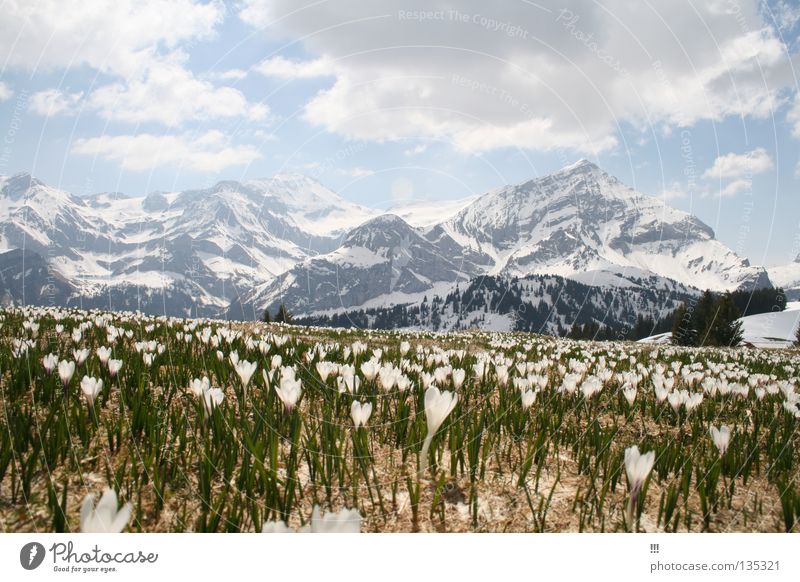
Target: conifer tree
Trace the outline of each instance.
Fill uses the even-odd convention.
[[[279,307],[278,311],[274,319],[275,322],[282,323],[289,323],[292,321],[293,317],[291,313],[290,313],[282,302]]]
[[[742,324],[739,320],[740,316],[740,312],[735,303],[733,297],[729,292],[719,298],[715,304],[714,315],[713,319],[708,328],[708,333],[707,344],[725,347],[735,347],[741,342],[743,337]]]
[[[696,336],[693,332],[692,326],[691,317],[687,315],[687,309],[685,304],[682,304],[675,310],[672,328],[672,343],[676,345],[689,346],[694,345]]]
[[[715,316],[716,299],[710,289],[706,289],[703,293],[692,311],[691,324],[695,338],[694,343],[688,345],[708,345],[714,342],[709,336],[710,328],[713,323]]]

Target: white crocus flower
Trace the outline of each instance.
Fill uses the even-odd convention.
[[[250,362],[246,360],[239,360],[234,366],[234,368],[241,381],[245,395],[246,395],[248,386],[251,380],[251,379],[257,368],[257,362]]]
[[[61,360],[58,365],[58,373],[63,386],[66,389],[74,373],[75,369],[75,362],[71,361]]]
[[[684,401],[683,396],[680,392],[676,391],[669,393],[667,397],[669,403],[673,410],[677,414]]]
[[[84,364],[90,354],[89,348],[82,349],[73,349],[73,356],[75,360],[77,365],[80,366]]]
[[[203,403],[207,416],[210,416],[215,408],[221,404],[224,399],[224,393],[219,387],[212,387],[202,393]]]
[[[201,397],[205,391],[210,389],[210,380],[205,375],[202,379],[194,378],[190,383],[189,387],[192,394],[197,397]]]
[[[685,400],[684,405],[686,409],[687,413],[690,413],[703,402],[704,397],[702,393],[695,393],[690,396]]]
[[[351,417],[354,423],[356,429],[360,426],[366,426],[367,422],[371,415],[372,409],[372,403],[366,403],[363,404],[357,401],[353,401],[351,407]]]
[[[262,533],[296,533],[295,530],[288,526],[282,521],[268,521],[263,524],[262,529]]]
[[[300,533],[360,533],[361,525],[361,515],[357,509],[343,509],[338,512],[329,512],[322,517],[319,507],[315,506],[313,510],[310,525],[302,529]]]
[[[291,412],[297,403],[302,393],[302,384],[300,379],[294,379],[293,375],[283,375],[280,380],[279,385],[275,386],[275,390],[280,399],[283,403],[287,412]]]
[[[80,515],[81,533],[119,533],[125,528],[132,512],[132,505],[128,502],[118,511],[118,502],[116,493],[110,488],[106,489],[96,507],[94,505],[94,499],[92,494],[87,495],[82,503]]]
[[[527,409],[531,407],[534,403],[536,399],[536,392],[532,390],[528,390],[521,393],[521,400],[523,409]]]
[[[347,391],[352,394],[358,391],[360,387],[361,383],[361,378],[351,373],[343,376],[344,385]]]
[[[440,392],[434,385],[426,390],[424,399],[426,420],[428,431],[422,447],[419,476],[422,476],[427,468],[427,461],[428,451],[434,435],[457,404],[458,399],[458,395],[448,391],[444,391]]]
[[[330,375],[335,372],[337,368],[336,364],[330,362],[320,361],[316,363],[316,370],[319,375],[322,382],[325,383]]]
[[[123,361],[120,359],[108,359],[108,370],[111,377],[114,378],[118,373],[121,369],[123,365]]]
[[[322,516],[318,506],[314,506],[312,513],[311,523],[305,527],[301,528],[300,533],[360,533],[361,527],[361,516],[357,509],[343,509],[338,512],[330,512]],[[281,521],[270,521],[263,524],[262,529],[262,533],[297,533],[291,528]]]
[[[100,360],[101,364],[106,364],[111,356],[112,352],[111,348],[102,346],[97,348],[96,352],[99,360]]]
[[[509,380],[508,367],[506,366],[496,366],[495,368],[496,376],[498,384],[502,386],[506,386]]]
[[[50,374],[54,372],[58,365],[58,358],[56,354],[51,353],[43,357],[42,362],[46,372]]]
[[[373,360],[369,360],[361,365],[361,371],[367,381],[373,381],[377,376],[380,370],[380,366],[377,362]]]
[[[644,484],[654,465],[655,455],[654,450],[644,454],[640,454],[638,446],[633,446],[625,450],[624,460],[630,495],[627,512],[627,523],[629,528],[634,528],[634,513],[638,503],[638,497]]]
[[[406,390],[413,389],[413,384],[409,378],[401,374],[397,379],[396,385],[398,390],[401,392],[405,392]]]
[[[711,437],[721,456],[725,454],[728,448],[730,442],[731,434],[730,430],[728,426],[723,425],[718,429],[713,426],[710,429]]]
[[[81,381],[80,386],[82,391],[86,397],[90,409],[94,407],[94,402],[97,396],[99,395],[103,388],[103,383],[102,379],[86,376],[84,376]]]
[[[207,416],[209,416],[213,413],[213,409],[217,407],[224,399],[224,393],[220,388],[212,387],[209,378],[205,376],[200,379],[196,378],[191,381],[189,385],[190,390],[194,396],[200,399],[202,403]]]
[[[631,407],[634,403],[637,396],[637,390],[633,385],[628,384],[623,387],[623,394],[626,400]]]
[[[379,383],[382,389],[387,392],[391,390],[395,385],[399,376],[402,372],[402,371],[390,365],[388,366],[381,367],[378,373],[378,377]]]
[[[465,370],[461,369],[454,369],[452,372],[452,379],[455,389],[459,389],[463,384],[466,378],[466,374]]]

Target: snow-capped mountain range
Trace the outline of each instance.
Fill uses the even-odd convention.
[[[768,272],[770,279],[776,287],[781,287],[785,290],[787,297],[792,300],[796,300],[800,299],[800,255],[798,255],[793,262],[788,264],[769,268]]]
[[[142,198],[109,192],[81,198],[47,185],[26,174],[0,178],[0,252],[24,248],[16,257],[39,256],[58,278],[71,286],[69,303],[182,315],[191,314],[253,317],[283,301],[297,314],[327,313],[359,307],[378,307],[419,300],[432,291],[441,294],[482,276],[521,277],[532,275],[559,275],[590,285],[609,287],[628,285],[631,278],[656,276],[685,286],[720,290],[768,286],[773,272],[753,265],[714,238],[714,232],[699,219],[631,189],[590,162],[582,160],[555,173],[461,201],[410,204],[385,211],[366,208],[347,201],[309,177],[291,173],[247,182],[223,181],[207,189],[152,193]],[[800,262],[793,272],[773,271],[800,288]],[[5,282],[0,282],[7,299],[21,300]],[[4,273],[10,273],[7,255]]]

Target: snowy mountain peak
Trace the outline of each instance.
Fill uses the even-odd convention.
[[[29,173],[23,172],[4,178],[2,189],[0,193],[4,197],[14,200],[18,200],[24,196],[30,189],[36,186],[43,186],[44,184],[35,178]]]
[[[594,163],[584,158],[582,158],[577,161],[562,168],[553,174],[556,175],[574,173],[578,173],[580,172],[585,173],[597,171],[602,171],[602,169]]]
[[[403,239],[416,238],[420,235],[407,223],[401,218],[393,214],[384,214],[371,219],[352,230],[345,239],[342,246],[347,247],[353,247],[358,246],[368,248],[373,251],[394,246],[401,243]]]
[[[589,161],[581,160],[550,175],[490,192],[446,222],[444,227],[453,239],[475,251],[491,257],[490,274],[504,274],[523,277],[533,274],[553,274],[568,277],[590,270],[640,269],[690,285],[719,290],[735,289],[745,285],[770,285],[764,268],[754,267],[714,238],[712,229],[690,214],[664,205],[662,201],[637,192]]]
[[[97,298],[98,304],[116,296],[114,308],[146,308],[145,300],[161,311],[168,302],[170,313],[219,313],[236,300],[259,307],[283,300],[298,314],[315,310],[395,303],[483,276],[516,277],[559,275],[577,279],[587,272],[597,273],[591,280],[619,280],[606,274],[637,272],[699,287],[720,290],[770,285],[765,269],[753,266],[714,238],[713,231],[694,216],[666,206],[659,200],[636,192],[588,160],[581,160],[552,174],[459,201],[413,204],[390,212],[364,208],[339,196],[310,176],[286,172],[267,179],[243,181],[226,180],[209,187],[179,192],[152,192],[143,198],[107,193],[78,198],[24,174],[0,178],[0,250],[25,248],[47,258],[48,265],[68,282],[76,298]],[[787,269],[786,278],[796,282],[800,260]]]
[[[331,205],[339,205],[347,202],[337,194],[326,187],[317,180],[301,173],[280,173],[268,178],[252,180],[245,183],[249,187],[256,189],[268,195],[281,198],[284,202],[294,205],[318,204]]]

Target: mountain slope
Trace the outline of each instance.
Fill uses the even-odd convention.
[[[312,179],[299,175],[283,174],[271,179],[240,183],[226,180],[206,189],[167,193],[156,192],[139,199],[116,193],[102,193],[80,199],[23,174],[0,179],[0,250],[26,249],[46,258],[55,271],[71,283],[77,296],[90,303],[97,297],[112,298],[111,308],[137,308],[143,296],[160,295],[163,301],[153,309],[184,315],[187,308],[203,315],[219,313],[242,293],[271,280],[304,259],[336,248],[347,231],[375,213],[346,201]]]
[[[595,288],[636,290],[642,280],[680,294],[691,287],[723,290],[771,285],[764,268],[753,266],[715,239],[713,231],[697,218],[634,191],[584,159],[553,174],[460,201],[406,205],[396,209],[402,216],[361,207],[345,200],[312,179],[298,174],[280,174],[264,180],[222,181],[210,187],[179,192],[153,192],[142,198],[118,193],[103,193],[81,198],[46,185],[27,174],[0,178],[0,250],[22,249],[33,252],[70,287],[70,302],[181,315],[227,315],[238,318],[253,318],[282,302],[298,315],[419,303],[428,295],[451,293],[456,285],[469,285],[486,276],[508,279],[558,275]]]
[[[743,317],[738,320],[742,323],[743,339],[744,344],[762,348],[793,348],[796,339],[795,334],[800,322],[800,301],[788,302],[784,311],[763,313]],[[671,333],[667,332],[648,337],[640,340],[642,343],[667,344],[671,342]]]
[[[476,328],[497,331],[525,331],[558,335],[563,335],[576,326],[594,325],[618,339],[625,339],[644,326],[645,334],[653,331],[641,318],[651,318],[651,326],[670,315],[681,303],[697,296],[698,291],[651,276],[639,279],[630,277],[626,287],[590,286],[558,276],[533,275],[518,279],[490,276],[477,277],[467,284],[455,285],[441,292],[431,294],[412,302],[390,306],[374,306],[356,309],[343,309],[328,313],[319,313],[298,319],[303,324],[384,329],[389,328],[418,328],[450,331]]]
[[[800,255],[798,255],[792,263],[784,265],[768,268],[769,276],[774,285],[783,288],[788,298],[794,300],[800,299]]]
[[[693,216],[671,208],[653,198],[635,192],[588,161],[583,160],[552,175],[492,191],[466,204],[452,216],[432,225],[426,218],[430,211],[406,214],[421,226],[414,228],[398,217],[375,219],[357,228],[336,251],[302,261],[275,282],[264,285],[246,299],[248,313],[258,314],[283,302],[296,313],[309,315],[358,307],[375,308],[420,301],[427,292],[442,292],[459,282],[481,275],[505,277],[527,277],[533,275],[561,275],[591,286],[631,287],[634,280],[674,281],[684,288],[710,288],[718,291],[771,286],[765,269],[753,266],[715,239],[712,229]],[[402,249],[404,240],[418,240],[426,252],[404,253],[401,272],[411,277],[398,287],[389,272],[398,264],[397,249]],[[378,246],[365,251],[357,239],[367,237]]]
[[[714,238],[714,232],[696,217],[669,207],[654,198],[637,193],[590,162],[582,160],[551,175],[494,191],[483,196],[444,224],[445,231],[461,244],[491,257],[490,273],[524,276],[531,274],[555,274],[570,276],[592,270],[614,270],[629,268],[647,271],[690,285],[718,290],[731,290],[746,286],[769,286],[769,279],[764,268],[754,267]]]
[[[426,238],[423,231],[413,228],[398,216],[387,214],[373,219],[355,228],[335,251],[305,260],[275,281],[255,290],[252,296],[246,299],[246,303],[275,309],[278,303],[285,303],[290,310],[299,313],[359,306],[376,299],[387,302],[407,301],[440,285],[467,281],[481,271],[469,254],[463,256],[461,247],[446,237]]]

